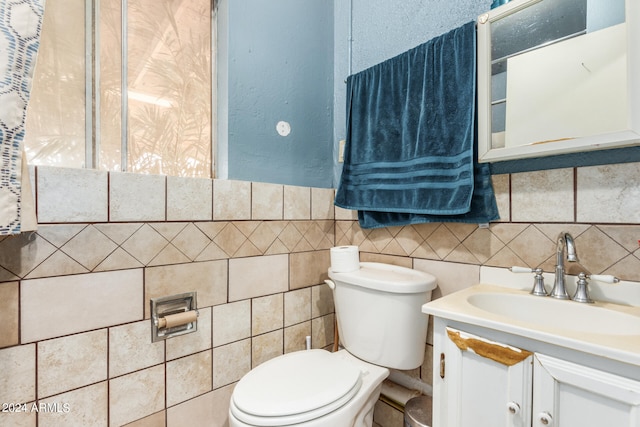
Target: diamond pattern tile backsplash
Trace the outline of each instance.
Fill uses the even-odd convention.
[[[559,224],[554,223],[540,224],[496,223],[487,228],[479,228],[475,225],[450,223],[435,223],[369,230],[362,230],[356,221],[336,221],[336,245],[358,245],[362,252],[366,252],[450,262],[500,267],[523,266],[534,268],[541,267],[546,271],[553,272],[555,267],[556,238],[561,231],[568,231],[574,236],[580,263],[567,263],[569,274],[575,274],[584,271],[594,274],[612,274],[622,279],[636,281],[640,280],[640,250],[637,237],[640,233],[640,226],[624,225]]]
[[[0,281],[24,279],[233,258],[323,250],[334,246],[334,221],[238,221],[208,222],[41,225],[37,233],[5,238],[0,242]],[[540,267],[552,272],[555,264],[555,239],[560,231],[569,231],[575,237],[580,263],[568,265],[574,275],[583,270],[596,274],[612,274],[627,280],[637,280],[640,276],[640,251],[636,237],[640,227],[632,225],[546,224],[495,223],[487,229],[467,224],[435,223],[369,230],[361,229],[356,221],[335,221],[335,245],[359,245],[361,252],[499,267],[521,266]]]
[[[41,225],[37,232],[0,240],[0,281],[36,278],[143,267],[266,255],[284,254],[329,249],[334,243],[333,221],[246,221],[155,223],[123,223],[72,225]]]
[[[564,171],[544,171],[493,176],[501,219],[487,228],[479,228],[476,224],[436,223],[367,230],[360,229],[353,212],[332,208],[333,190],[234,181],[212,180],[213,184],[186,196],[188,200],[209,199],[214,208],[194,213],[194,218],[213,215],[210,221],[157,221],[53,223],[41,223],[37,232],[0,240],[0,281],[5,281],[235,258],[324,250],[334,245],[355,244],[364,252],[460,263],[504,267],[520,265],[553,271],[555,260],[555,239],[560,231],[569,231],[575,236],[580,259],[580,265],[570,264],[571,268],[598,274],[613,274],[623,279],[640,280],[640,227],[637,223],[637,201],[633,198],[614,197],[631,186],[640,185],[640,163],[578,168],[565,174],[572,181],[563,184],[564,193],[553,206],[544,203],[549,177]],[[84,202],[87,190],[97,191],[107,184],[103,176],[95,188],[78,192],[64,192],[66,169],[44,168],[40,174],[58,183],[62,196],[77,196],[78,201],[69,201],[73,206]],[[613,223],[578,223],[579,218],[607,219]],[[87,219],[109,217],[111,212],[84,214]],[[558,217],[575,218],[575,222],[555,222]],[[599,190],[594,188],[593,181],[608,183]],[[625,176],[624,188],[619,188],[620,176]],[[279,200],[275,205],[264,204],[264,200]],[[46,205],[39,204],[39,211],[48,212]],[[87,213],[96,206],[83,207]],[[56,209],[64,209],[57,202]]]

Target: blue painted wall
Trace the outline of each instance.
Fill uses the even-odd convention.
[[[339,181],[342,165],[338,160],[339,141],[345,138],[345,82],[347,77],[403,52],[476,18],[490,9],[492,0],[404,0],[393,2],[378,0],[218,0],[217,15],[218,30],[217,149],[215,158],[218,177],[234,179],[319,187],[335,187]],[[494,164],[493,173],[502,173],[572,166],[640,160],[640,148],[632,152],[624,151],[617,157],[612,150],[586,158],[583,154]],[[289,122],[293,131],[284,138],[276,132],[276,123],[281,120]]]
[[[237,1],[223,0],[218,3],[218,125],[218,143],[217,158],[218,177],[232,179],[318,187],[332,187],[333,81],[333,3],[326,0],[247,0]],[[290,123],[292,133],[282,137],[276,130],[276,125],[280,120]]]
[[[215,160],[219,178],[224,178],[321,187],[331,187],[337,184],[342,165],[337,162],[338,142],[345,135],[345,80],[347,76],[383,61],[473,19],[488,9],[492,0],[404,0],[396,2],[377,0],[244,0],[240,1],[220,0],[218,4],[218,147]],[[289,122],[292,130],[290,136],[282,137],[276,131],[276,123],[281,120]]]

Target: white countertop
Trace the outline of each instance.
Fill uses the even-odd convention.
[[[529,294],[528,290],[507,287],[490,284],[479,284],[426,303],[422,308],[423,313],[464,323],[475,325],[596,355],[622,362],[640,366],[640,307],[624,305],[607,302],[597,302],[593,304],[585,304],[564,300],[556,300],[549,297],[537,297]],[[521,320],[501,314],[493,313],[471,304],[474,295],[485,294],[488,299],[495,293],[506,295],[526,307],[531,301],[531,307],[548,309],[549,317],[556,316],[560,321],[550,321],[548,317],[537,321],[533,317],[544,317],[522,311]],[[608,314],[612,318],[618,317],[631,320],[624,323],[625,327],[609,332],[606,325]],[[589,329],[588,325],[574,323],[581,321],[580,316],[594,326],[595,333]],[[577,303],[581,306],[569,306]]]

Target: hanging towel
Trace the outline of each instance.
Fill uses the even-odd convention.
[[[475,23],[470,22],[462,26],[382,63],[349,77],[347,83],[347,143],[345,147],[343,170],[335,201],[335,205],[348,209],[358,210],[361,226],[367,228],[421,222],[446,221],[487,222],[497,218],[495,203],[488,166],[474,163],[476,50]],[[478,183],[484,187],[473,192]],[[480,178],[473,178],[479,172]]]
[[[466,223],[487,224],[492,221],[499,219],[499,214],[491,180],[491,172],[488,164],[483,164],[475,163],[474,188],[469,212],[457,215],[434,215],[411,213],[394,212],[358,211],[358,218],[360,226],[365,229],[372,228],[376,228],[433,222],[459,222]]]

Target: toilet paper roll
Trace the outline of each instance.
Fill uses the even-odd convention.
[[[358,246],[338,246],[330,249],[331,265],[332,271],[338,273],[346,273],[356,271],[360,268],[359,255],[359,251]]]
[[[165,316],[158,319],[158,328],[170,328],[185,325],[197,321],[198,314],[199,313],[195,310],[179,313]]]

